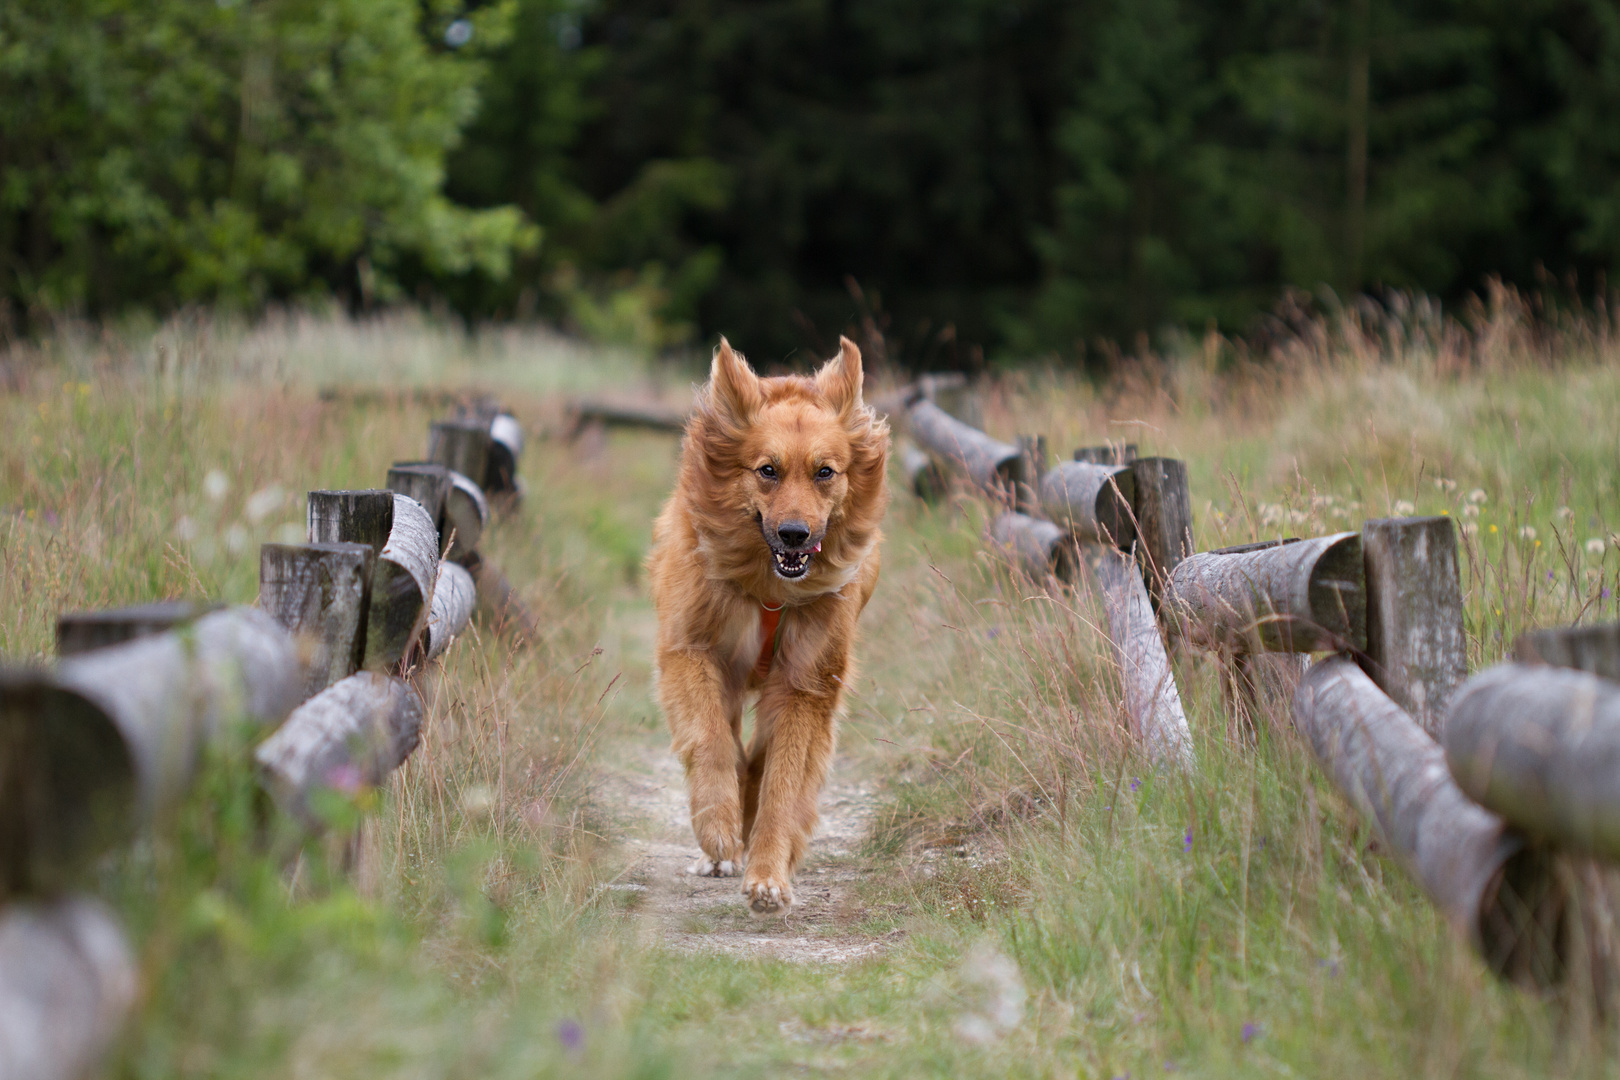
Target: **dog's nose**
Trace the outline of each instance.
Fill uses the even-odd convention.
[[[810,531],[806,523],[795,521],[789,521],[781,524],[777,530],[778,537],[784,545],[790,548],[797,548],[803,546],[808,540],[810,536]]]

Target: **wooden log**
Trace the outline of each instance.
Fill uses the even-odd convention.
[[[202,615],[220,608],[222,604],[193,600],[172,600],[117,609],[66,613],[58,617],[56,628],[56,650],[59,657],[71,656],[145,636],[164,632],[190,623]]]
[[[263,726],[279,722],[300,701],[305,679],[294,640],[265,613],[251,608],[230,608],[200,618],[189,627],[64,659],[53,672],[18,672],[0,680],[0,879],[12,890],[63,888],[101,853],[128,839],[137,826],[174,806],[186,793],[205,745],[231,722]]]
[[[943,498],[949,489],[948,479],[933,458],[909,440],[899,440],[898,452],[895,456],[906,479],[906,486],[925,502],[934,503]]]
[[[1542,664],[1589,672],[1607,679],[1620,681],[1620,623],[1537,630],[1522,635],[1515,641],[1514,658],[1521,663]]]
[[[1242,653],[1335,651],[1366,648],[1366,610],[1361,534],[1347,532],[1309,540],[1249,545],[1190,555],[1174,567],[1162,611],[1191,643],[1229,655]]]
[[[457,420],[434,422],[430,428],[427,458],[469,478],[483,478],[486,473],[489,454],[490,436],[488,423],[475,420],[458,421]]]
[[[1080,548],[1102,594],[1115,658],[1121,670],[1125,709],[1134,734],[1153,760],[1191,770],[1194,766],[1192,738],[1168,656],[1139,568],[1129,555],[1106,545],[1087,543]]]
[[[580,399],[572,403],[568,411],[572,419],[570,437],[577,438],[582,431],[593,425],[627,427],[683,435],[688,417],[686,412],[655,403],[616,402],[592,399]]]
[[[430,612],[424,634],[423,646],[426,659],[432,659],[443,653],[453,639],[464,631],[473,614],[477,598],[474,580],[468,571],[456,563],[446,561],[440,563],[434,588]]]
[[[488,623],[493,631],[498,634],[510,632],[524,644],[539,640],[540,632],[537,622],[521,598],[500,569],[477,552],[473,552],[463,564],[472,576],[476,590],[475,615]]]
[[[1559,967],[1555,957],[1542,955],[1559,947],[1544,934],[1545,921],[1536,908],[1557,891],[1547,879],[1550,865],[1497,815],[1471,801],[1453,778],[1441,747],[1347,656],[1328,656],[1309,669],[1294,701],[1294,722],[1340,791],[1375,830],[1382,845],[1417,882],[1455,928],[1466,934],[1498,973],[1517,966],[1545,976]]]
[[[0,912],[0,1076],[12,1080],[76,1080],[96,1074],[99,1063],[124,1024],[139,992],[136,959],[115,916],[99,902],[76,895],[53,900],[18,903]]]
[[[1040,505],[1045,515],[1081,539],[1129,549],[1135,537],[1132,503],[1135,495],[1134,472],[1128,467],[1109,466],[1075,461],[1060,463],[1043,476],[1040,483]]]
[[[308,492],[308,540],[312,543],[362,543],[371,547],[376,554],[380,554],[389,537],[392,528],[396,494],[386,489],[367,490],[321,490]]]
[[[1155,611],[1159,609],[1171,573],[1181,560],[1194,553],[1190,491],[1185,463],[1177,459],[1151,457],[1135,459],[1131,464],[1135,486],[1134,505],[1137,539],[1137,554]]]
[[[1017,446],[1000,442],[952,417],[931,402],[921,399],[910,406],[908,414],[912,435],[929,453],[962,472],[976,487],[1008,503],[1012,502],[1014,486],[1021,474],[1022,453]]]
[[[1376,683],[1427,731],[1437,736],[1449,695],[1467,676],[1467,661],[1455,527],[1448,516],[1368,520],[1363,527],[1367,624],[1366,670]]]
[[[424,709],[419,693],[405,680],[375,671],[362,671],[335,684],[299,707],[254,753],[266,786],[282,809],[315,833],[325,828],[320,808],[322,791],[351,796],[382,783],[418,746]]]
[[[1453,694],[1442,729],[1446,761],[1465,794],[1527,833],[1563,848],[1620,860],[1620,684],[1583,671],[1512,663],[1493,666],[1468,680]]]
[[[1019,513],[1009,512],[998,515],[990,524],[989,535],[993,545],[1013,566],[1039,583],[1052,576],[1063,582],[1072,582],[1076,576],[1077,558],[1073,540],[1057,525]]]
[[[388,469],[386,487],[395,493],[409,496],[425,509],[441,534],[441,549],[444,542],[442,536],[444,529],[446,500],[451,487],[450,470],[437,462],[396,462]]]
[[[394,495],[393,525],[389,537],[375,563],[372,576],[364,662],[367,667],[386,667],[400,662],[421,633],[430,610],[439,563],[438,535],[426,510],[408,496]]]
[[[470,479],[458,473],[449,472],[451,486],[447,496],[443,534],[446,546],[445,557],[460,560],[477,548],[489,520],[490,506],[482,489]]]
[[[1106,444],[1101,446],[1078,448],[1073,451],[1073,461],[1105,465],[1128,465],[1138,458],[1138,448],[1136,444],[1119,442]]]
[[[984,424],[982,400],[961,372],[930,373],[919,377],[914,384],[919,395],[937,406],[952,417],[971,427],[982,429]]]
[[[525,443],[524,432],[519,421],[508,413],[498,413],[489,419],[489,448],[485,474],[481,479],[481,488],[493,494],[502,495],[517,492],[517,469]]]
[[[363,663],[366,640],[366,621],[375,556],[370,546],[348,542],[298,545],[261,544],[259,606],[281,626],[301,639],[308,653],[305,665],[307,676],[303,696],[307,698],[353,673]]]

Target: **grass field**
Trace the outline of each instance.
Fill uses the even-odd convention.
[[[544,636],[527,651],[471,634],[425,685],[432,706],[423,746],[375,806],[376,879],[357,889],[312,848],[295,878],[255,842],[252,777],[237,754],[221,753],[185,810],[90,883],[125,916],[145,974],[137,1016],[107,1069],[110,1076],[482,1077],[833,1074],[868,1076],[1577,1076],[1618,1074],[1615,1038],[1581,1009],[1499,985],[1452,934],[1319,774],[1282,715],[1269,717],[1256,748],[1232,739],[1213,670],[1194,655],[1176,661],[1199,755],[1196,778],[1157,774],[1121,740],[1118,691],[1091,600],[1010,578],[981,552],[982,509],[968,496],[931,508],[897,492],[837,767],[873,789],[869,835],[837,863],[856,883],[836,919],[803,931],[869,943],[867,958],[836,965],[662,947],[624,879],[637,815],[615,780],[658,752],[664,735],[649,692],[652,618],[640,571],[652,519],[674,476],[674,439],[629,433],[560,440],[563,395],[579,390],[648,391],[679,401],[693,377],[520,330],[473,337],[405,316],[364,325],[306,316],[248,328],[201,321],[113,333],[71,328],[0,357],[0,650],[10,663],[46,659],[56,612],[189,593],[252,602],[259,543],[300,533],[304,489],[376,486],[391,461],[420,456],[435,404],[399,388],[480,387],[499,392],[535,436],[521,466],[530,496],[485,544],[538,614]],[[1507,305],[1465,335],[1417,320],[1302,327],[1258,367],[1193,347],[1177,359],[1125,364],[1102,385],[1059,374],[1013,372],[981,387],[991,433],[1046,432],[1057,450],[1119,437],[1189,462],[1200,546],[1356,527],[1365,516],[1447,512],[1463,521],[1468,632],[1475,666],[1499,660],[1522,627],[1620,616],[1620,364],[1606,337],[1584,324],[1538,335]],[[693,916],[692,933],[746,934],[738,900]]]

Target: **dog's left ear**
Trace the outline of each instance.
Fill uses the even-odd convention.
[[[818,390],[842,417],[850,417],[862,404],[863,370],[862,357],[859,348],[847,337],[840,337],[840,354],[827,362],[816,375],[815,379]]]

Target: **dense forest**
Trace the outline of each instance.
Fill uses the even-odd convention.
[[[1212,325],[1240,334],[1290,286],[1332,297],[1399,287],[1457,300],[1496,276],[1531,287],[1550,278],[1598,292],[1620,248],[1620,7],[1611,0],[867,0],[507,0],[470,6],[449,0],[10,0],[0,7],[0,301],[12,332],[59,311],[99,315],[202,303],[242,309],[323,294],[358,309],[410,300],[446,305],[471,319],[541,315],[593,336],[660,350],[725,331],[765,360],[828,345],[849,327],[878,327],[899,361],[970,365],[985,357],[1082,356],[1099,343]]]

